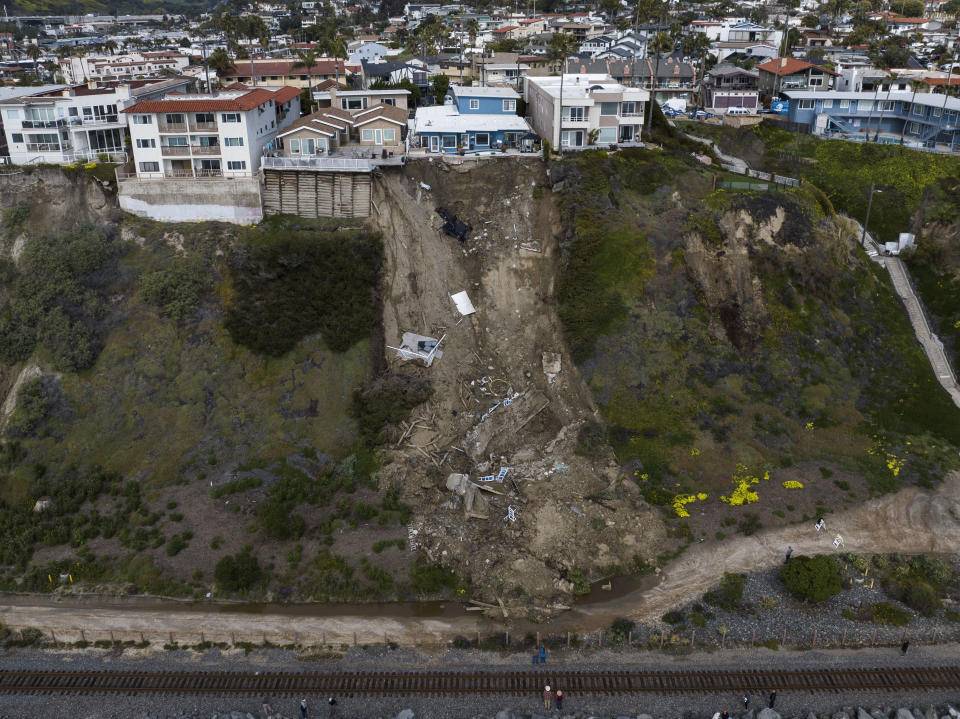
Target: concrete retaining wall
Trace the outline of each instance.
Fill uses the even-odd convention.
[[[142,180],[134,179],[124,179],[119,182],[119,203],[121,208],[133,214],[159,221],[172,222],[217,220],[244,225],[256,224],[263,219],[262,201],[259,178],[247,178]]]

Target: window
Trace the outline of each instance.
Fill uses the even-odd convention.
[[[11,137],[13,143],[22,143],[23,141],[23,137],[22,133],[12,133]]]
[[[381,103],[385,105],[397,106],[396,105],[396,99],[394,98],[381,98]]]
[[[188,144],[188,140],[186,136],[172,136],[167,138],[167,146],[177,146],[186,147]]]
[[[221,118],[222,122],[227,123],[237,123],[241,122],[239,113],[222,113]]]
[[[366,98],[351,98],[341,98],[341,108],[347,110],[360,110],[366,108]]]
[[[802,110],[809,109],[813,109],[813,99],[801,99],[799,102],[799,109]]]
[[[19,119],[20,115],[18,109],[9,109],[5,111],[7,119]]]
[[[942,108],[933,107],[932,109],[931,107],[931,113],[930,113],[932,117],[940,117],[942,109]]]
[[[921,105],[917,104],[912,107],[912,114],[916,116],[923,116],[925,113],[925,108]]]
[[[600,127],[597,136],[597,143],[603,144],[610,143],[617,143],[617,133],[615,127]]]
[[[833,100],[831,99],[827,99],[823,101],[822,106],[823,109],[831,109],[833,106]]]
[[[472,110],[479,110],[479,99],[469,99],[469,109]]]
[[[457,145],[457,135],[444,135],[442,139],[443,139],[443,148],[455,148]]]
[[[215,117],[213,113],[196,113],[195,117],[197,123],[211,123],[211,124],[215,122]]]
[[[584,109],[581,105],[576,107],[564,107],[564,115],[563,119],[566,121],[577,122],[582,122],[584,119]]]
[[[516,100],[512,99],[505,99],[502,103],[502,109],[504,113],[511,112],[516,112]]]
[[[908,130],[910,134],[919,134],[921,129],[920,123],[914,122],[910,122]]]
[[[290,150],[291,154],[300,154],[300,139],[290,139]]]
[[[618,107],[618,103],[614,102],[601,102],[600,105],[600,112],[601,116],[613,116],[617,115]]]
[[[185,118],[184,114],[180,113],[167,113],[165,116],[165,122],[168,124],[185,124]]]
[[[372,129],[361,129],[361,140],[366,141],[372,141],[374,133]]]
[[[475,144],[478,146],[489,146],[490,140],[489,133],[477,133],[475,136]]]
[[[227,170],[246,170],[246,161],[227,161]]]
[[[232,146],[236,147],[245,145],[242,137],[229,137],[224,139],[224,144],[227,146]]]
[[[824,81],[823,77],[810,77],[808,82],[809,86],[814,87],[818,87],[822,86]]]
[[[857,103],[857,110],[860,112],[867,112],[872,111],[873,107],[873,100],[859,100]]]
[[[146,148],[155,148],[156,146],[155,139],[151,138],[143,139],[139,137],[136,141],[136,147],[141,149]]]
[[[839,105],[840,109],[849,109],[850,105],[850,101],[848,100],[840,100]]]
[[[71,117],[78,117],[78,108],[74,107],[70,107],[69,109],[68,107],[68,116]]]
[[[883,112],[894,111],[896,103],[893,101],[879,101],[878,104],[878,111]]]
[[[637,115],[635,102],[622,102],[621,105],[621,114],[624,116],[632,116]]]
[[[383,129],[383,136],[384,142],[389,142],[391,143],[396,142],[396,137],[395,130],[391,128],[392,129]]]
[[[133,124],[140,125],[148,125],[152,124],[153,120],[152,115],[135,114],[133,117]]]
[[[139,168],[141,172],[159,172],[160,167],[158,162],[139,162]]]

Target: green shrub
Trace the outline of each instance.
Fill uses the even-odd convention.
[[[738,523],[738,530],[745,536],[751,536],[761,529],[763,526],[758,515],[751,512],[746,512]]]
[[[188,546],[188,541],[184,536],[177,534],[178,535],[173,535],[167,543],[166,548],[166,554],[169,556],[176,556],[181,551]]]
[[[203,295],[210,285],[210,272],[199,259],[177,259],[168,267],[143,275],[140,279],[140,292],[145,301],[160,307],[163,313],[179,323],[184,321],[196,313]]]
[[[574,594],[582,596],[590,593],[590,583],[586,576],[579,570],[569,570],[567,574],[567,579],[574,584]]]
[[[805,556],[793,557],[780,568],[780,575],[787,589],[796,596],[807,601],[814,602],[822,601],[839,593],[842,588],[842,579],[840,569],[836,561],[831,557],[826,555],[816,555],[811,557]]]
[[[384,442],[384,431],[408,417],[411,410],[428,399],[433,393],[428,381],[409,375],[384,375],[369,383],[363,389],[354,391],[351,409],[352,416],[357,420],[361,436],[374,445]]]
[[[779,650],[779,642],[775,639],[768,639],[761,642],[761,645],[766,648],[773,650]]]
[[[725,604],[731,606],[742,600],[743,595],[744,583],[746,578],[744,574],[730,573],[725,572],[720,584],[720,594]]]
[[[602,425],[597,421],[593,419],[588,419],[580,428],[578,432],[578,439],[575,453],[581,456],[592,458],[596,458],[600,456],[607,445],[606,433]]]
[[[678,610],[672,610],[662,615],[662,620],[666,623],[674,626],[681,624],[685,621],[685,616],[683,612]]]
[[[44,375],[24,381],[21,385],[17,395],[15,410],[9,417],[4,431],[9,438],[26,438],[46,434],[45,425],[48,419],[64,402],[63,392],[58,381],[55,377]]]
[[[909,625],[910,617],[908,613],[887,602],[881,602],[870,605],[871,620],[877,624],[902,627]]]
[[[12,237],[21,231],[23,227],[30,215],[30,207],[28,203],[21,201],[3,210],[2,215],[2,219],[3,225],[6,230],[8,237]]]
[[[305,232],[266,226],[263,233],[250,236],[250,241],[234,248],[228,262],[232,293],[223,324],[235,342],[262,354],[281,357],[307,335],[322,331],[325,344],[334,351],[344,352],[360,340],[369,337],[379,318],[375,293],[382,261],[382,249],[379,236],[363,232]]]
[[[419,560],[416,565],[409,570],[410,585],[418,594],[435,594],[444,589],[453,590],[459,582],[457,575],[437,564],[428,564]]]
[[[262,573],[258,561],[250,552],[248,547],[235,555],[227,555],[220,560],[215,567],[214,578],[218,586],[226,592],[244,592],[248,590],[261,579]]]
[[[305,526],[305,520],[299,515],[291,515],[289,504],[276,497],[272,496],[260,504],[257,515],[259,524],[269,536],[283,540],[292,538],[297,539],[302,536]]]
[[[249,490],[261,486],[262,482],[260,478],[253,476],[249,476],[240,478],[212,488],[210,490],[210,496],[215,499],[224,496]]]

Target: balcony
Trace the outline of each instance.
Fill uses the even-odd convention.
[[[187,156],[190,154],[190,150],[189,146],[161,145],[161,152],[163,157],[178,157]]]
[[[69,146],[60,147],[62,145],[55,143],[27,143],[26,147],[28,152],[61,152],[62,150],[69,149]]]
[[[55,120],[46,121],[24,120],[21,123],[22,128],[27,129],[38,129],[62,127],[66,126],[67,122],[65,119],[59,119]]]
[[[194,121],[190,123],[191,131],[217,131],[218,127],[217,122],[200,122]]]
[[[164,133],[182,133],[187,132],[187,123],[158,123],[159,132]]]
[[[190,148],[194,155],[221,155],[221,148],[219,145],[209,146],[192,145]]]

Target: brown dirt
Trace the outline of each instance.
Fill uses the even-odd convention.
[[[398,484],[416,513],[410,527],[410,545],[473,581],[475,596],[523,605],[523,611],[572,598],[569,574],[573,569],[594,580],[612,567],[656,556],[665,535],[661,517],[642,501],[633,482],[623,482],[611,451],[595,461],[575,454],[579,427],[597,412],[565,345],[553,297],[558,268],[557,215],[541,162],[510,159],[463,165],[426,161],[409,163],[403,174],[386,174],[374,185],[375,224],[382,230],[385,244],[384,333],[387,345],[397,345],[405,330],[443,339],[443,357],[426,369],[419,361],[405,362],[386,349],[391,370],[430,378],[436,393],[411,415],[416,428],[388,454],[380,481]],[[466,519],[459,499],[444,486],[448,473],[461,472],[472,478],[495,473],[502,467],[511,467],[504,484],[491,484],[502,495],[489,494],[488,519]],[[442,233],[437,207],[452,211],[475,228],[464,245]],[[466,289],[478,313],[461,321],[449,295]],[[544,372],[543,353],[561,354],[561,372],[551,379]],[[519,393],[511,406],[498,406],[484,421],[479,418],[501,399]],[[517,522],[507,521],[508,506],[516,509]]]

